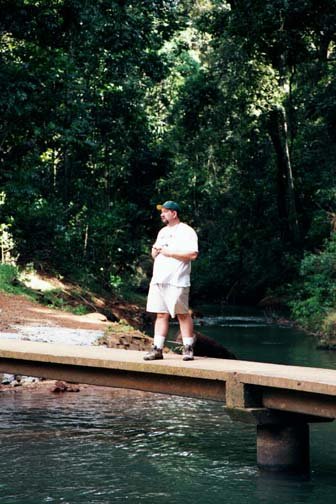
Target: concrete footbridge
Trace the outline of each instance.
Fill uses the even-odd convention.
[[[232,419],[255,424],[257,432],[257,461],[260,468],[265,470],[307,473],[309,469],[309,423],[331,421],[336,418],[336,370],[200,357],[190,362],[183,362],[181,356],[172,353],[166,354],[164,360],[148,362],[143,360],[143,352],[102,347],[55,344],[12,340],[0,340],[0,372],[62,380],[70,382],[122,388],[220,401]]]

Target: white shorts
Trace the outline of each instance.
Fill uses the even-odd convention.
[[[156,313],[169,313],[174,318],[176,314],[187,314],[189,309],[189,287],[179,287],[167,284],[150,284],[149,292],[148,294],[146,311]]]

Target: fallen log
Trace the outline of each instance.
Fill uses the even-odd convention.
[[[221,344],[215,340],[201,333],[202,332],[195,331],[194,334],[195,338],[194,349],[194,356],[202,356],[215,358],[230,359],[237,359],[237,357],[225,347]],[[182,338],[179,330],[175,338],[176,343],[182,344]]]

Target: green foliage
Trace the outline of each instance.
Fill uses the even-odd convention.
[[[335,129],[336,108],[335,23],[336,1],[205,1],[145,0],[107,1],[52,0],[44,3],[33,0],[1,1],[0,40],[0,163],[1,229],[10,231],[15,254],[22,264],[29,262],[51,268],[86,283],[124,293],[135,287],[144,293],[152,265],[144,260],[160,224],[154,208],[158,200],[177,199],[184,208],[183,218],[199,231],[201,255],[194,265],[194,295],[220,298],[230,302],[255,302],[268,290],[295,281],[303,255],[321,246],[330,233],[329,220],[334,211],[336,184],[334,162],[336,154]],[[315,314],[315,305],[324,304],[323,277],[319,289],[302,297],[302,302],[311,298],[309,309],[297,300],[297,312]]]
[[[152,193],[157,156],[149,117],[144,113],[151,91],[164,71],[164,63],[157,53],[165,40],[171,36],[180,13],[174,2],[161,1],[150,3],[144,1],[112,2],[72,1],[39,2],[18,0],[14,2],[2,2],[1,40],[2,68],[2,87],[0,91],[2,161],[6,169],[0,176],[0,183],[7,194],[3,214],[8,216],[15,209],[13,232],[21,262],[49,263],[67,274],[85,270],[94,274],[102,282],[108,284],[110,274],[119,275],[131,267],[134,258],[143,248],[144,225],[139,225],[139,216],[148,205],[148,195]],[[141,180],[141,192],[134,182],[139,176]]]
[[[5,293],[19,295],[23,295],[27,297],[32,300],[36,300],[36,296],[35,292],[25,286],[21,281],[21,274],[18,267],[13,265],[7,264],[0,264],[0,291]]]
[[[159,180],[157,187],[162,194],[170,194],[188,204],[189,216],[200,233],[202,253],[194,269],[199,287],[195,286],[198,295],[210,292],[229,301],[257,299],[265,292],[295,278],[304,250],[320,246],[329,233],[328,214],[333,207],[335,141],[331,140],[330,114],[334,117],[334,87],[335,67],[330,61],[335,51],[334,13],[330,5],[326,6],[325,16],[321,19],[319,5],[309,2],[294,3],[229,1],[208,3],[195,14],[194,22],[203,36],[208,35],[208,42],[204,45],[200,35],[198,39],[202,62],[193,73],[185,77],[171,113],[171,121],[174,125],[167,136],[176,162],[170,167],[169,177]]]
[[[65,293],[62,289],[52,289],[44,292],[38,296],[38,300],[41,304],[45,304],[52,308],[59,309],[70,312],[77,315],[83,315],[90,312],[90,308],[86,305],[79,302],[78,301],[75,294],[69,294]],[[74,299],[76,301],[74,304]]]
[[[319,347],[327,349],[331,349],[336,350],[336,312],[333,311],[328,313],[328,314],[323,321],[321,329],[323,336],[320,340]]]
[[[110,282],[109,282],[112,289],[117,292],[120,288],[123,283],[123,281],[121,277],[117,275],[110,274]]]
[[[326,241],[323,250],[318,253],[307,253],[301,263],[300,274],[301,282],[298,286],[294,286],[294,293],[295,299],[291,303],[292,312],[296,320],[302,325],[313,331],[320,331],[329,314],[335,309],[336,303],[336,234],[333,233],[330,240]]]
[[[4,292],[13,293],[17,293],[19,289],[13,284],[17,281],[18,277],[18,270],[16,266],[4,264],[0,264],[0,290]]]

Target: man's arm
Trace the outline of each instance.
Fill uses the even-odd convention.
[[[187,261],[185,262],[196,260],[198,256],[198,252],[197,251],[193,251],[187,252],[189,251],[182,252],[172,251],[168,249],[163,248],[157,253],[161,253],[162,255],[183,261]]]

